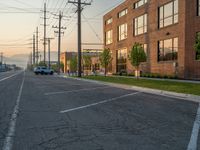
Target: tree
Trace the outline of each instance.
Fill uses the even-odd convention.
[[[108,65],[111,63],[112,59],[112,57],[109,49],[104,49],[102,53],[100,55],[100,62],[103,68],[104,66],[105,70],[104,74],[106,77]]]
[[[77,57],[72,57],[70,60],[70,69],[72,72],[76,72],[77,70],[77,66],[78,62],[77,61]]]
[[[135,43],[133,46],[131,52],[130,50],[129,60],[130,60],[132,65],[136,68],[136,77],[140,76],[139,75],[139,67],[141,63],[146,61],[146,55],[142,46],[140,43]]]
[[[59,64],[52,64],[51,67],[53,70],[57,72],[59,70],[58,65]],[[64,65],[61,61],[60,66],[60,68],[63,72],[64,68]]]
[[[43,62],[45,61],[40,61],[38,65],[39,66],[43,66],[47,67],[46,63]]]
[[[92,60],[90,55],[83,55],[83,59],[84,67],[89,68],[91,68],[86,70],[91,70]],[[88,75],[88,72],[85,74]]]
[[[196,59],[199,60],[200,60],[200,33],[197,33],[196,38],[196,42],[194,46],[196,53]]]

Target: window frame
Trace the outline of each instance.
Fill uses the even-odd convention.
[[[200,0],[196,0],[196,2],[197,6],[196,4],[197,11],[196,15],[199,16],[200,16]]]
[[[195,49],[195,59],[196,61],[200,61],[200,57],[198,60],[198,55],[200,55],[200,53],[198,53]],[[199,32],[196,32],[195,43],[196,43],[197,34],[200,34],[200,30]]]
[[[143,6],[147,3],[148,3],[148,0],[139,0],[133,4],[133,9],[137,9]],[[139,3],[141,2],[143,2],[140,6]]]
[[[166,62],[173,61],[173,62],[178,60],[178,56],[179,46],[178,48],[179,42],[179,38],[177,37],[173,37],[171,38],[160,40],[157,42],[158,47],[157,45],[157,61],[160,62]],[[172,58],[168,60],[169,59],[165,60],[166,59],[165,56],[166,58],[165,50],[166,48],[170,48],[171,50],[171,56]],[[165,43],[164,42],[168,40],[172,40],[172,47],[165,47]],[[161,54],[161,48],[162,50],[163,56],[161,57],[163,57],[161,60],[160,56],[161,58],[160,52]],[[175,39],[177,39],[177,47],[175,47]],[[162,47],[160,46],[161,44],[162,41]],[[176,56],[175,54],[176,52]]]
[[[122,11],[118,12],[118,18],[120,18],[128,14],[128,8],[123,9]],[[124,15],[123,13],[124,11]]]
[[[118,41],[121,41],[127,39],[128,35],[128,25],[129,24],[125,23],[118,26]],[[125,28],[124,26],[125,31],[123,32],[121,32],[121,28],[124,24]],[[124,38],[121,37],[125,36],[124,37]]]
[[[113,43],[113,30],[112,29],[105,32],[105,45],[108,45]],[[109,37],[107,36],[109,32],[110,34],[110,38],[107,38]],[[108,42],[109,41],[111,42]]]
[[[108,25],[112,23],[113,22],[113,18],[112,17],[108,19],[105,21],[105,24]]]
[[[119,66],[123,66],[124,70],[127,70],[127,66],[128,56],[128,52],[127,48],[120,48],[122,49],[118,49],[116,53],[116,66],[117,72],[119,72],[123,69],[120,68],[119,70]],[[120,62],[119,53],[120,51],[120,57],[122,53],[121,52],[121,51],[125,51],[125,57],[126,58],[122,59],[124,61]],[[124,56],[123,54],[122,56]]]
[[[144,14],[139,16],[135,18],[134,19],[134,36],[136,36],[144,34],[148,32],[147,25],[148,27],[148,22],[147,24],[148,20],[148,14],[146,13]],[[139,26],[138,20],[141,16],[142,17],[143,23],[143,25],[139,27],[138,24]],[[142,33],[138,33],[138,29],[141,29],[142,27],[143,32]]]
[[[158,7],[158,28],[161,29],[167,27],[171,25],[177,24],[179,21],[179,0],[173,0],[174,1],[171,1],[163,5]],[[173,13],[169,16],[165,16],[165,7],[170,4],[171,4],[172,4],[172,12],[170,13]],[[170,24],[165,25],[165,21],[168,19],[172,19],[172,23]],[[175,5],[176,1],[177,1],[177,12],[175,12],[176,8],[175,10]],[[162,19],[161,16],[161,9],[162,11]],[[177,16],[177,20],[176,22],[176,18]],[[161,24],[162,22],[162,26]]]

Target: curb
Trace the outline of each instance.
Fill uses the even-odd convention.
[[[100,81],[85,79],[76,78],[65,76],[61,76],[59,77],[74,79],[74,80],[85,81],[89,82],[94,83],[105,85],[113,87],[120,88],[128,90],[133,90],[145,93],[157,95],[173,98],[189,101],[196,102],[196,103],[200,103],[200,96],[193,95],[191,94],[187,94],[172,92],[161,90],[147,88],[135,86],[124,85],[122,84],[111,83]]]

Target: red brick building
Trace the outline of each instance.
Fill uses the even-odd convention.
[[[200,0],[125,0],[124,2],[112,10],[104,16],[104,34],[105,48],[109,48],[112,52],[113,61],[112,64],[112,72],[115,73],[125,69],[128,72],[133,72],[134,70],[128,59],[128,55],[134,43],[138,42],[142,44],[147,55],[147,61],[140,66],[142,72],[149,73],[156,73],[164,75],[176,75],[181,78],[190,79],[200,79],[200,60],[196,58],[197,53],[194,48],[195,41],[197,32],[200,32]]]

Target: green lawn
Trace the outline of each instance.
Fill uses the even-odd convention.
[[[129,78],[117,77],[113,77],[95,76],[88,76],[82,78],[88,79],[102,81],[106,82],[122,84],[136,86],[149,88],[153,89],[157,89],[162,90],[175,92],[179,93],[192,94],[196,95],[200,95],[200,84],[189,83],[185,83],[172,81],[159,81],[155,80],[141,79]]]

